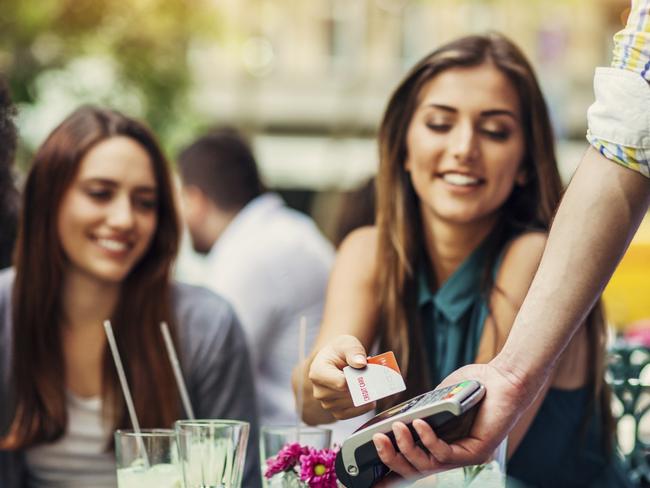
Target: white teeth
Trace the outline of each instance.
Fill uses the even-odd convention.
[[[102,247],[110,251],[119,252],[126,250],[129,246],[123,242],[110,239],[97,239],[97,243]]]
[[[441,176],[447,182],[454,185],[465,186],[475,185],[481,182],[479,179],[467,175],[456,173],[446,173]]]

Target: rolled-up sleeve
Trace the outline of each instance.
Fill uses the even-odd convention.
[[[626,27],[614,36],[614,47],[611,67],[607,68],[601,67],[596,69],[594,80],[595,103],[588,109],[588,126],[587,139],[593,147],[610,160],[636,171],[650,178],[650,86],[647,82],[650,78],[650,0],[633,0]]]

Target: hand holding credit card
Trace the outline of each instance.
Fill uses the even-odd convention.
[[[393,351],[389,351],[378,355],[367,357],[367,367],[359,369],[350,366],[346,366],[343,370],[354,405],[356,407],[360,406],[405,390],[406,386],[402,377],[395,357]]]

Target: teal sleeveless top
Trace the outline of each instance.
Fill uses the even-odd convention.
[[[583,421],[589,399],[590,387],[585,387],[574,390],[565,390],[550,388],[537,414],[524,438],[507,464],[508,487],[629,487],[619,458],[608,459],[602,448],[602,431],[598,414],[592,414],[585,431]],[[418,309],[427,355],[432,384],[437,385],[455,369],[475,361],[485,321],[488,316],[488,298],[481,289],[487,256],[486,247],[483,243],[463,262],[452,276],[434,293],[430,291],[427,272],[421,269],[418,275]],[[494,278],[501,262],[500,257],[492,272]]]

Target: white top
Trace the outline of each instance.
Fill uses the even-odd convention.
[[[259,410],[262,424],[293,424],[297,419],[291,381],[291,374],[299,359],[299,325],[301,316],[306,316],[307,336],[306,355],[310,350],[320,325],[327,282],[334,255],[332,246],[321,234],[314,223],[308,216],[287,207],[278,195],[268,192],[248,203],[230,223],[209,252],[201,282],[230,301],[241,321],[249,342],[258,394]]]
[[[63,437],[54,443],[41,445],[26,450],[26,464],[28,476],[28,487],[33,488],[115,488],[117,483],[114,453],[106,450],[112,435],[112,427],[103,422],[101,409],[102,402],[100,397],[81,398],[67,392],[68,427]]]

